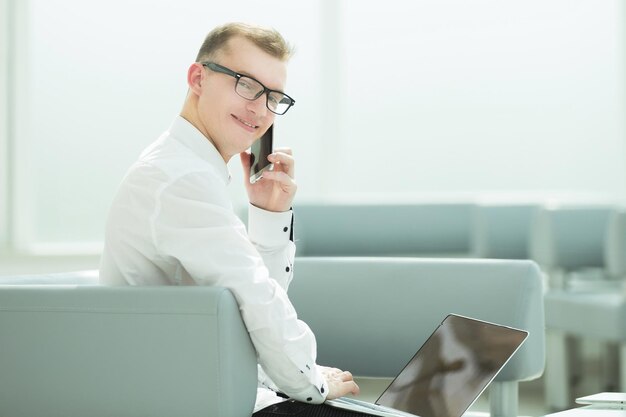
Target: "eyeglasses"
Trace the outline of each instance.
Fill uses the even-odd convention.
[[[266,105],[269,110],[276,114],[281,115],[285,114],[291,106],[295,105],[295,100],[280,91],[269,89],[257,80],[253,78],[236,72],[213,62],[202,62],[202,65],[215,72],[226,74],[236,79],[235,88],[235,92],[244,99],[251,100],[256,100],[266,92]]]

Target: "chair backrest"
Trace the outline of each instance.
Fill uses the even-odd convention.
[[[617,208],[611,212],[606,233],[606,237],[604,257],[607,272],[610,277],[621,279],[626,278],[626,208]]]
[[[529,204],[509,204],[477,205],[474,210],[472,240],[472,255],[481,258],[504,259],[530,259],[529,250],[529,243],[533,213],[540,208],[538,204]]]
[[[298,256],[399,256],[442,255],[468,256],[470,243],[470,229],[472,204],[468,203],[382,204],[314,204],[298,204],[294,209],[294,219],[298,252]]]
[[[389,258],[298,258],[295,267],[296,278],[290,286],[290,296],[300,317],[310,325],[317,337],[319,362],[349,370],[356,375],[369,376],[395,376],[447,314],[454,313],[523,329],[530,331],[529,338],[497,377],[497,381],[519,381],[538,377],[542,372],[544,364],[544,323],[541,273],[533,261],[464,260]]]
[[[563,206],[561,207],[543,207],[536,211],[533,221],[530,249],[531,258],[547,270],[559,269],[565,271],[572,271],[583,268],[604,268],[604,255],[606,234],[609,218],[612,208],[608,206]]]
[[[25,275],[14,275],[0,276],[0,285],[83,285],[99,285],[99,274],[98,270],[85,270],[81,271],[78,271],[59,273],[37,274]]]
[[[224,288],[194,287],[104,287],[67,284],[63,285],[0,285],[0,415],[17,417],[62,416],[66,417],[103,416],[222,416],[227,417],[250,416],[255,402],[257,379],[256,355],[233,295]],[[37,281],[35,276],[23,281]]]

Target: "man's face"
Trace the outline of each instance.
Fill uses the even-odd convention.
[[[274,121],[274,114],[266,106],[266,93],[252,101],[240,97],[235,91],[236,78],[205,68],[198,105],[198,114],[204,130],[227,162],[232,156],[245,150],[267,130]],[[213,61],[236,72],[252,77],[270,89],[284,91],[286,80],[286,63],[268,54],[244,38],[236,37],[228,41],[228,48],[219,52]]]

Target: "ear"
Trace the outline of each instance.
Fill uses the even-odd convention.
[[[189,68],[187,77],[188,85],[191,91],[198,96],[201,95],[201,84],[203,80],[204,76],[204,68],[201,64],[196,62],[192,64]]]

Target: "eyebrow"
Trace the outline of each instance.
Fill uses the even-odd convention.
[[[271,87],[266,86],[266,84],[261,81],[255,76],[249,73],[242,71],[236,70],[238,69],[233,69],[233,71],[234,71],[241,75],[246,76],[255,80],[260,83],[267,88],[271,89],[270,90],[278,92],[282,94],[286,94],[283,90],[275,89]]]

